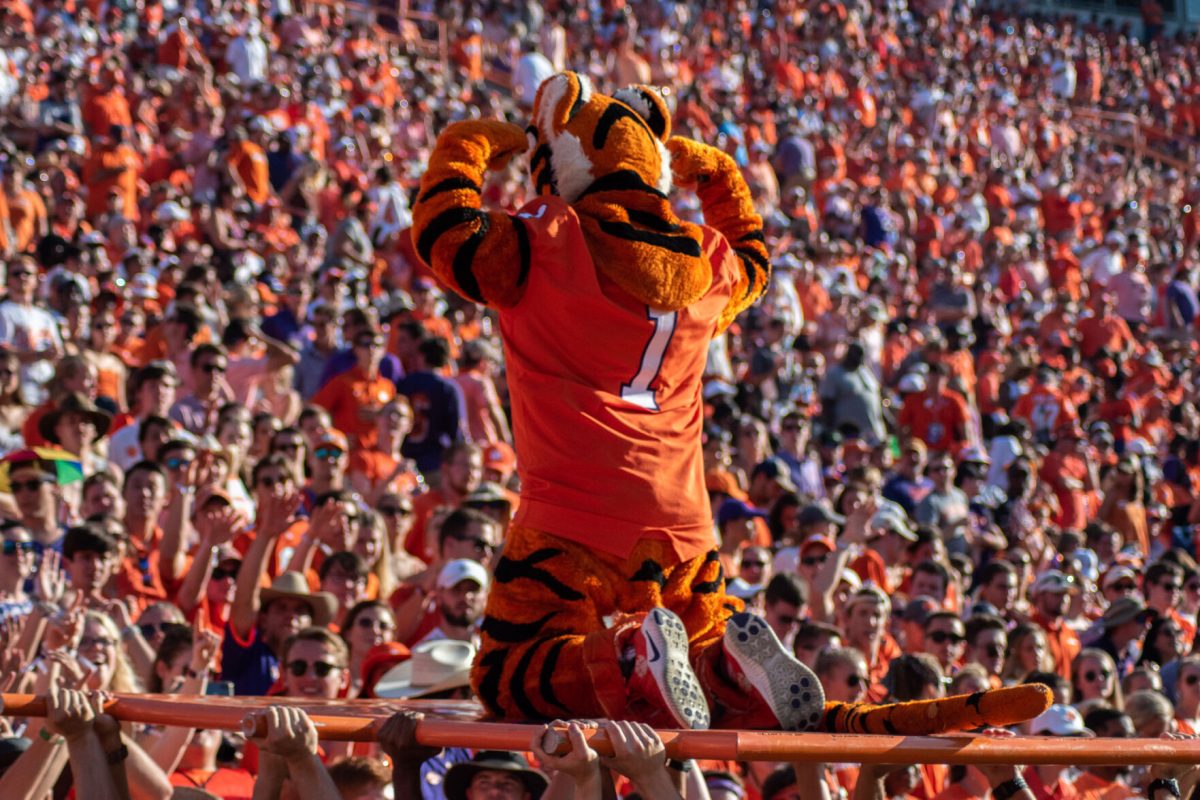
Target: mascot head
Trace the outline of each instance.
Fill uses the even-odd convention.
[[[530,140],[530,172],[539,194],[556,194],[572,205],[590,191],[619,186],[623,189],[643,188],[665,196],[671,189],[670,159],[665,144],[670,135],[670,111],[658,90],[645,86],[629,86],[609,97],[594,90],[588,77],[566,71],[548,79],[540,86],[534,102],[531,124],[526,130]]]

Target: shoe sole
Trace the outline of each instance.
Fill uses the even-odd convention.
[[[663,702],[680,727],[694,730],[707,729],[711,723],[709,709],[698,680],[689,663],[689,637],[684,625],[677,615],[665,609],[657,608],[648,613],[641,626],[640,631],[645,640],[647,666],[658,688]]]
[[[779,722],[781,730],[802,732],[816,729],[823,715],[825,699],[820,681],[810,669],[789,654],[768,624],[762,618],[746,613],[738,613],[728,621],[725,636],[726,653],[734,659],[737,666],[756,692],[766,700]]]

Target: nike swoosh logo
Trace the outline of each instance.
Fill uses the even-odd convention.
[[[647,645],[653,653],[649,659],[648,657],[648,663],[654,663],[661,659],[661,654],[650,636],[646,638]]]

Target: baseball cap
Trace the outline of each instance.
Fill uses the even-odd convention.
[[[450,588],[465,580],[472,580],[482,588],[486,588],[490,584],[486,569],[476,561],[468,559],[456,559],[447,562],[439,573],[436,583],[437,588]]]
[[[771,457],[755,466],[752,472],[752,478],[760,475],[764,475],[777,482],[784,491],[793,492],[797,490],[792,480],[790,467],[781,459],[777,457]]]
[[[1111,604],[1102,616],[1100,621],[1103,628],[1107,629],[1135,621],[1144,621],[1152,613],[1140,599],[1130,596],[1123,596]]]
[[[829,522],[839,525],[845,524],[845,517],[837,513],[822,503],[812,503],[802,508],[797,514],[796,523],[800,526]]]
[[[908,373],[901,378],[898,384],[898,391],[905,394],[924,392],[927,387],[925,377],[919,374]]]
[[[891,614],[891,601],[887,594],[874,585],[863,585],[847,598],[844,605],[845,613],[848,615],[854,607],[860,604],[869,602],[883,605],[887,614]]]
[[[722,503],[717,512],[717,521],[719,526],[733,521],[750,518],[763,518],[767,516],[767,512],[737,498],[729,498]]]
[[[1086,439],[1086,434],[1077,422],[1068,422],[1055,429],[1054,436],[1055,439],[1072,439],[1081,440]]]
[[[875,513],[872,517],[869,524],[870,528],[878,528],[897,534],[906,540],[912,542],[918,541],[917,535],[903,518],[898,513],[885,508]]]
[[[1049,735],[1067,737],[1090,737],[1095,735],[1086,728],[1082,715],[1072,706],[1060,704],[1054,704],[1030,723],[1031,735]]]
[[[1107,589],[1121,580],[1127,578],[1131,580],[1136,584],[1138,581],[1138,574],[1128,566],[1118,565],[1106,571],[1101,584],[1102,589]]]
[[[799,546],[799,554],[802,556],[807,551],[817,546],[824,546],[831,552],[836,549],[836,545],[830,537],[814,534],[805,539]]]
[[[1031,589],[1031,595],[1035,595],[1041,592],[1050,592],[1063,593],[1076,591],[1077,587],[1072,577],[1065,575],[1062,571],[1051,569],[1038,576]]]
[[[711,492],[719,492],[738,499],[746,499],[746,494],[740,487],[735,476],[730,471],[715,469],[710,471],[705,475],[706,491]]]
[[[498,441],[487,444],[484,449],[484,468],[493,470],[505,476],[511,475],[516,466],[516,454],[512,447],[504,442]]]
[[[940,606],[934,598],[927,596],[918,596],[911,599],[904,607],[902,618],[905,622],[911,622],[923,626],[930,615],[939,610]]]
[[[313,444],[314,450],[323,446],[333,446],[339,448],[344,452],[349,450],[348,440],[342,432],[336,429],[330,428],[322,431],[318,433]]]
[[[765,589],[765,583],[752,584],[737,576],[726,585],[725,593],[748,602]]]

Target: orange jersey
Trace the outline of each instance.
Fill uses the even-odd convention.
[[[371,416],[361,414],[366,410],[379,409],[396,396],[396,387],[393,382],[379,376],[369,378],[360,366],[355,367],[335,377],[313,396],[312,402],[327,409],[336,428],[344,432],[361,446],[372,446],[376,437],[376,429]]]
[[[711,513],[705,486],[701,442],[703,411],[700,391],[709,342],[718,331],[718,320],[729,301],[742,269],[725,238],[707,227],[703,244],[714,271],[711,288],[694,304],[673,312],[656,311],[635,300],[594,267],[576,213],[558,197],[542,197],[526,205],[519,215],[528,232],[532,264],[522,300],[500,312],[500,328],[504,339],[522,494],[515,522],[625,558],[642,539],[669,541],[678,560],[690,559],[714,547]]]

